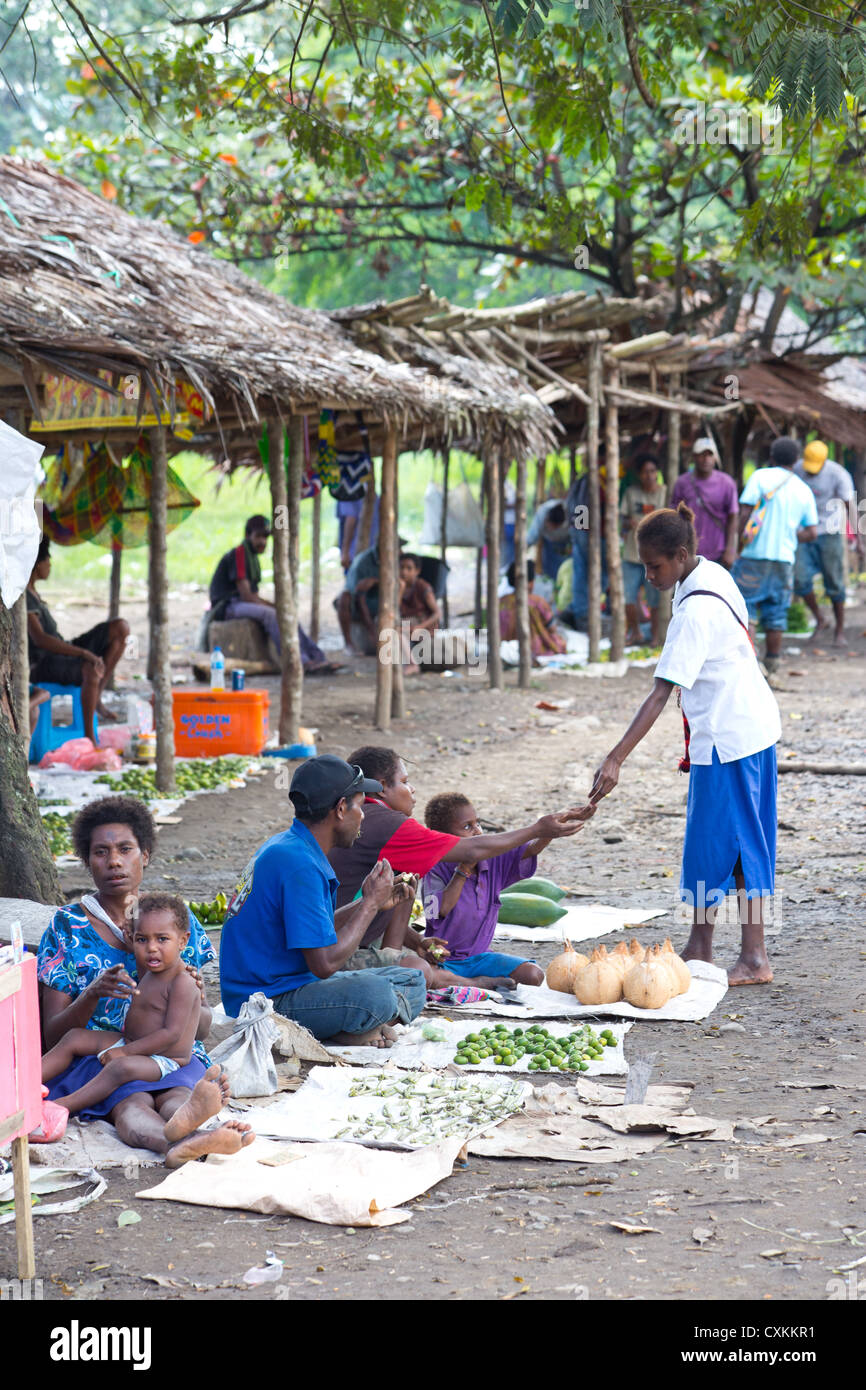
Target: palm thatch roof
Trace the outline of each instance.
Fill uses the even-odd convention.
[[[297,308],[157,223],[134,218],[78,183],[33,161],[0,157],[0,406],[17,405],[39,420],[41,379],[46,374],[62,374],[105,387],[99,372],[139,375],[145,410],[171,415],[177,382],[185,382],[201,395],[219,430],[248,429],[274,411],[314,414],[323,406],[349,411],[361,409],[372,424],[397,426],[404,444],[458,442],[484,456],[493,451],[538,455],[555,446],[556,420],[516,371],[496,368],[468,379],[458,371],[438,373],[360,348],[345,329],[322,312]]]

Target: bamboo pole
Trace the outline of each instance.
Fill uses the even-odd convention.
[[[397,437],[395,428],[387,426],[383,443],[380,506],[380,554],[378,628],[379,636],[374,723],[379,730],[387,731],[391,724],[394,662],[401,661],[402,652],[399,642],[395,645],[393,638],[395,623],[394,600],[395,594],[396,494]]]
[[[483,609],[482,596],[482,567],[483,561],[482,548],[478,548],[476,555],[474,602],[474,624],[476,633],[480,633],[482,626],[482,613]],[[482,474],[480,496],[481,511],[484,512],[486,507],[486,494],[487,486],[486,482],[487,468],[485,461],[482,466]]]
[[[402,634],[399,597],[399,560],[400,548],[398,532],[399,528],[399,455],[396,456],[394,468],[394,508],[395,522],[393,540],[394,568],[393,598],[394,628]],[[402,639],[399,645],[399,658],[395,663],[393,669],[391,714],[394,719],[403,718],[405,711],[403,652]]]
[[[622,659],[625,645],[625,612],[624,591],[619,539],[619,438],[618,407],[613,394],[606,394],[605,402],[606,484],[605,496],[606,506],[605,528],[607,548],[608,590],[611,612],[611,639],[610,660],[614,662]],[[607,384],[615,390],[618,386],[619,372],[615,361],[608,364]]]
[[[521,688],[529,688],[532,658],[529,613],[529,597],[527,575],[527,518],[526,514],[527,460],[522,451],[517,458],[516,481],[514,551],[516,629],[519,648],[519,668],[518,683]]]
[[[601,631],[601,616],[602,568],[601,503],[600,474],[598,454],[599,441],[600,403],[602,388],[602,346],[595,342],[589,352],[588,381],[590,404],[587,413],[587,448],[589,532],[588,537],[588,616],[589,660],[595,662],[599,661]]]
[[[320,618],[321,584],[321,490],[313,497],[312,522],[311,561],[312,565],[311,588],[310,636],[313,642],[318,642]]]
[[[486,534],[487,560],[487,624],[488,664],[490,689],[502,689],[502,667],[500,647],[499,602],[499,566],[501,525],[500,504],[500,480],[501,462],[495,450],[488,459],[486,472],[488,508]]]
[[[442,510],[440,532],[440,553],[443,564],[447,564],[447,513],[449,489],[450,450],[446,445],[441,451],[443,472]],[[442,602],[442,606],[444,625],[447,629],[449,622],[449,605],[446,578],[446,587]]]
[[[149,525],[149,608],[151,621],[150,642],[150,660],[153,665],[154,714],[156,733],[156,787],[160,792],[169,793],[175,789],[174,735],[171,678],[167,567],[167,456],[165,428],[160,425],[149,430],[152,459]]]

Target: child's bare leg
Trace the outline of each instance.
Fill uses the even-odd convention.
[[[157,1081],[161,1075],[159,1065],[151,1058],[134,1056],[116,1059],[104,1066],[100,1074],[66,1097],[58,1098],[56,1103],[66,1108],[73,1114],[105,1099],[121,1086],[132,1080]]]
[[[740,955],[728,975],[729,986],[770,983],[773,979],[773,972],[767,955],[764,937],[763,914],[763,898],[759,896],[749,898],[746,894],[744,876],[739,861],[735,873],[741,929],[741,944]]]
[[[104,1030],[81,1029],[72,1029],[62,1037],[56,1045],[43,1055],[42,1062],[42,1081],[46,1082],[58,1076],[68,1068],[77,1058],[100,1053],[122,1039],[121,1033]]]

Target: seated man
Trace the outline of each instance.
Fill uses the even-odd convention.
[[[248,519],[245,526],[245,537],[242,544],[223,555],[218,564],[210,583],[211,621],[250,619],[260,624],[279,652],[281,645],[278,620],[275,605],[257,593],[261,582],[261,566],[259,557],[267,548],[271,528],[266,516],[257,515]],[[299,623],[298,632],[304,674],[332,674],[340,669],[339,665],[328,661],[323,651],[312,641]]]
[[[361,832],[364,796],[379,794],[382,787],[337,757],[325,755],[306,761],[295,773],[288,793],[296,812],[291,828],[272,837],[251,860],[230,903],[221,936],[220,971],[222,1003],[232,1017],[251,994],[261,992],[273,999],[276,1010],[300,1024],[322,1040],[359,1045],[389,1046],[394,1036],[389,1024],[409,1022],[421,1012],[427,999],[423,973],[398,967],[345,972],[344,965],[360,944],[377,913],[405,899],[407,888],[396,885],[388,862],[377,863],[361,884],[361,898],[335,911],[338,880],[326,857],[336,846],[349,847]]]
[[[334,602],[346,650],[353,653],[356,649],[352,640],[352,624],[359,621],[365,629],[370,653],[375,654],[378,647],[378,593],[380,558],[378,538],[374,545],[356,554],[346,573],[344,590]]]

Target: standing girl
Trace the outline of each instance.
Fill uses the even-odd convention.
[[[763,899],[774,894],[776,835],[776,744],[781,734],[778,706],[760,670],[749,636],[746,604],[729,573],[720,565],[696,555],[694,515],[682,501],[676,510],[661,509],[642,520],[637,529],[638,550],[649,582],[660,590],[674,589],[672,617],[652,689],[621,739],[597,770],[590,798],[595,803],[615,788],[623,761],[654,724],[675,686],[680,687],[687,742],[682,771],[691,768],[680,888],[682,900],[694,905],[693,927],[682,957],[712,961],[712,938],[717,908],[734,883],[737,887],[742,937],[740,956],[728,975],[730,985],[770,983],[773,977],[763,938]]]

